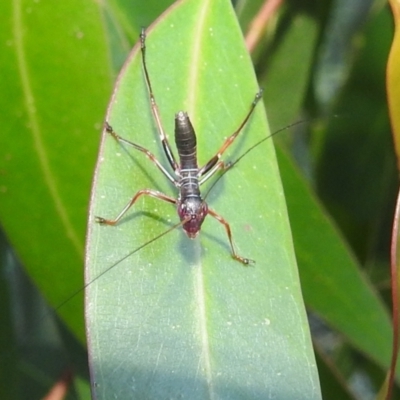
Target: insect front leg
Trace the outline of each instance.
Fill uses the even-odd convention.
[[[129,209],[138,199],[140,197],[144,195],[159,199],[176,205],[176,199],[168,196],[160,192],[150,189],[143,189],[138,191],[115,219],[106,219],[102,217],[95,217],[96,222],[101,224],[112,225],[116,225]]]
[[[247,266],[256,262],[255,261],[247,258],[242,257],[238,255],[234,247],[232,238],[231,229],[229,223],[221,216],[214,211],[209,209],[208,208],[208,213],[221,223],[224,227],[228,236],[228,237],[232,252],[232,258],[240,262],[246,266]]]

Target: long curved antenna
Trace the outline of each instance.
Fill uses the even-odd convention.
[[[143,248],[151,244],[180,226],[187,222],[185,219],[174,225],[160,234],[156,236],[151,239],[130,252],[110,266],[108,267],[98,275],[87,283],[59,305],[55,308],[55,312],[56,311],[69,301],[76,295],[81,292],[108,272],[114,268],[132,255],[139,251]]]
[[[235,165],[243,158],[257,147],[267,140],[271,138],[281,132],[289,129],[300,124],[307,122],[309,122],[309,120],[300,120],[281,128],[257,142],[245,151],[242,155],[237,158],[234,162],[226,164],[227,166],[218,177],[212,184],[206,193],[204,197],[204,201],[214,187],[225,174]]]
[[[186,222],[188,221],[184,220],[174,225],[160,234],[151,239],[130,252],[110,266],[77,290],[52,310],[57,311],[70,301],[72,299],[87,288],[90,285],[99,279],[108,272],[115,267],[135,253],[166,235]],[[49,313],[45,313],[42,317],[42,319],[49,317]]]

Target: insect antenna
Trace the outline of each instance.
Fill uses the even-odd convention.
[[[43,313],[39,318],[37,324],[39,324],[49,318],[53,313],[58,311],[89,286],[99,279],[108,272],[119,265],[121,263],[128,258],[145,247],[151,244],[169,233],[183,224],[187,222],[187,220],[183,220],[167,229],[143,244],[131,251],[123,257],[108,267],[103,271],[88,282],[75,291],[55,307]],[[20,341],[15,351],[17,352],[26,342],[32,335],[34,328],[30,332],[26,332],[26,334]],[[0,361],[3,362],[16,353],[13,351],[0,355]]]
[[[170,232],[177,228],[187,221],[183,220],[164,231],[138,247],[131,251],[120,259],[108,267],[103,271],[84,285],[84,286],[80,287],[77,291],[72,294],[55,308],[54,310],[57,311],[89,286],[111,270],[117,266],[122,262],[137,252],[151,244],[166,235]]]
[[[281,128],[260,140],[254,144],[235,160],[235,161],[226,163],[225,167],[221,173],[213,182],[206,193],[204,197],[205,200],[211,191],[223,176],[234,166],[252,151],[257,147],[267,140],[280,133],[293,127],[310,121],[306,119],[307,120],[300,120]]]

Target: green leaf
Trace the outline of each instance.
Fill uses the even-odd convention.
[[[144,2],[141,0],[108,0],[104,5],[104,16],[107,23],[107,28],[109,48],[112,55],[113,69],[118,73],[122,66],[129,52],[136,41],[141,28],[146,27],[155,19],[169,6],[173,3],[173,0],[148,0]]]
[[[284,151],[278,151],[278,158],[287,201],[291,225],[300,272],[303,293],[307,306],[340,332],[355,346],[366,354],[383,367],[388,367],[390,358],[391,334],[391,327],[386,308],[381,298],[377,295],[370,282],[360,268],[353,254],[328,215],[316,198],[307,184]]]
[[[3,23],[0,31],[1,43],[8,44],[2,50],[2,59],[0,81],[1,88],[2,132],[0,136],[0,215],[1,223],[20,258],[52,305],[57,305],[83,284],[82,273],[86,217],[91,175],[94,166],[98,137],[98,131],[101,126],[105,104],[111,88],[106,45],[99,7],[94,2],[69,1],[56,6],[47,2],[33,2],[24,0],[19,2],[2,2],[0,8]],[[64,308],[64,315],[69,326],[80,339],[84,341],[83,313],[81,304],[74,302]]]
[[[229,221],[239,254],[256,260],[255,266],[246,268],[231,258],[227,237],[222,225],[210,216],[206,219],[199,237],[191,242],[179,228],[134,253],[129,254],[179,221],[174,207],[157,199],[144,198],[137,202],[116,227],[95,225],[94,216],[114,218],[138,190],[151,187],[176,198],[176,190],[144,155],[120,144],[105,133],[100,153],[92,196],[87,249],[86,280],[89,285],[86,294],[87,329],[92,377],[97,398],[158,398],[162,397],[213,398],[239,398],[320,399],[318,378],[300,288],[285,204],[272,142],[268,141],[247,156],[223,177],[207,198],[208,205]],[[147,58],[150,77],[166,133],[173,133],[173,116],[179,109],[187,110],[197,133],[199,165],[204,165],[217,151],[225,138],[240,125],[258,89],[250,59],[244,47],[239,27],[228,0],[211,1],[185,0],[174,6],[147,33]],[[149,99],[144,81],[139,50],[137,45],[120,76],[106,119],[119,135],[147,148],[166,164],[150,109]],[[249,147],[268,134],[265,114],[259,104],[251,120],[224,159],[233,161]]]
[[[269,61],[269,66],[267,75],[262,83],[266,90],[265,96],[266,100],[265,103],[270,116],[270,124],[273,130],[279,129],[298,118],[300,108],[303,103],[308,86],[309,77],[311,72],[312,61],[318,36],[318,27],[315,19],[304,13],[290,14],[290,23],[288,28],[281,40],[277,49]],[[298,37],[307,37],[308,39],[299,42]],[[295,60],[297,62],[288,62],[288,59]]]

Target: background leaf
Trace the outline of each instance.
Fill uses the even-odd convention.
[[[391,113],[390,113],[394,142],[395,140],[397,158],[399,158],[399,139],[400,123],[397,111],[399,108],[399,95],[400,75],[398,67],[400,55],[400,39],[399,28],[400,8],[398,3],[394,1],[389,1],[392,8],[396,28],[387,67],[387,82],[388,102]]]
[[[19,1],[15,2],[3,2],[0,7],[2,24],[0,31],[2,47],[1,100],[2,113],[5,117],[2,125],[0,166],[1,174],[0,213],[1,223],[21,260],[48,300],[57,305],[83,284],[82,271],[86,215],[91,176],[94,165],[99,130],[101,126],[106,103],[111,91],[111,79],[106,44],[100,10],[96,3],[72,1],[56,7],[46,2]],[[72,302],[64,307],[65,322],[80,340],[84,341],[83,309],[81,304]],[[19,309],[14,309],[18,319],[18,335],[25,344],[32,334],[28,321],[30,316],[43,314],[43,309],[33,310],[32,298],[28,303],[30,311],[24,316]],[[28,384],[24,382],[28,393],[35,397]]]

